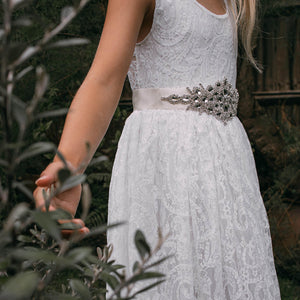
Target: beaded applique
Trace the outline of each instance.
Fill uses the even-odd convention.
[[[222,121],[226,125],[227,121],[228,121],[237,115],[237,109],[239,98],[239,94],[237,90],[233,88],[226,78],[221,81],[217,81],[214,86],[209,85],[205,89],[201,83],[200,83],[198,87],[194,87],[192,90],[187,86],[188,95],[184,95],[180,96],[175,94],[169,95],[171,96],[161,98],[162,101],[167,101],[172,104],[182,103],[183,104],[188,104],[187,110],[197,110],[200,114],[203,112],[213,115],[218,119]]]

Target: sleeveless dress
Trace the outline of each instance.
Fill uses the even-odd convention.
[[[194,0],[156,0],[153,24],[150,32],[144,40],[137,44],[128,74],[133,92],[133,112],[127,119],[119,142],[112,174],[108,206],[108,225],[124,220],[126,224],[107,230],[107,242],[115,247],[111,258],[120,264],[125,265],[127,274],[131,276],[133,263],[140,259],[134,244],[135,229],[142,230],[153,249],[158,240],[158,225],[162,230],[163,235],[170,234],[152,261],[174,254],[169,259],[152,269],[166,274],[166,281],[134,298],[141,300],[246,300],[267,300],[281,299],[274,261],[268,219],[261,195],[253,154],[245,129],[235,114],[224,123],[215,113],[187,110],[185,104],[180,103],[172,104],[161,99],[175,93],[179,95],[188,94],[186,87],[192,88],[201,85],[205,88],[225,78],[235,90],[236,83],[237,51],[236,35],[233,29],[231,16],[228,9],[225,15],[216,15]],[[138,290],[155,281],[147,280],[137,284],[134,290]],[[108,285],[107,299],[111,292]]]

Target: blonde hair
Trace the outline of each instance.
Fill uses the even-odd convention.
[[[235,21],[234,24],[237,35],[240,40],[245,51],[246,56],[248,60],[255,68],[257,70],[262,74],[263,67],[256,60],[253,56],[253,51],[252,53],[253,48],[252,44],[253,40],[253,35],[254,31],[258,28],[257,25],[257,12],[258,0],[228,0],[228,5],[231,12]]]

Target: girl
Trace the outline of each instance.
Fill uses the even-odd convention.
[[[126,225],[108,230],[107,240],[114,245],[113,258],[125,265],[129,274],[132,266],[138,255],[133,243],[134,231],[139,227],[152,245],[157,242],[157,226],[170,235],[154,259],[175,254],[156,269],[168,276],[165,282],[137,298],[146,300],[239,299],[280,299],[280,295],[273,257],[268,219],[260,192],[252,150],[246,133],[236,114],[239,96],[235,86],[236,80],[237,39],[238,33],[250,62],[258,69],[251,52],[251,37],[255,21],[255,0],[199,0],[110,0],[105,23],[98,49],[90,70],[72,102],[58,149],[67,159],[71,167],[76,169],[85,161],[89,161],[104,135],[118,103],[125,77],[128,72],[133,94],[133,112],[127,120],[118,147],[111,180],[108,213],[108,223],[127,221]],[[34,192],[37,206],[42,205],[41,189],[55,183],[57,171],[63,166],[58,157],[46,168],[37,182],[38,187]],[[82,189],[78,186],[53,199],[51,205],[52,209],[60,207],[75,214]],[[89,156],[86,160],[86,141],[92,146]]]

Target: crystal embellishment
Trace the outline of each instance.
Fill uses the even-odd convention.
[[[205,112],[214,116],[225,124],[232,118],[237,115],[237,110],[239,98],[239,94],[237,90],[233,88],[225,77],[222,81],[217,81],[214,86],[208,85],[205,89],[200,82],[199,86],[191,88],[187,87],[188,94],[180,96],[175,94],[169,95],[171,96],[161,98],[162,101],[167,101],[172,104],[182,103],[188,105],[187,109],[199,111],[199,113]]]

